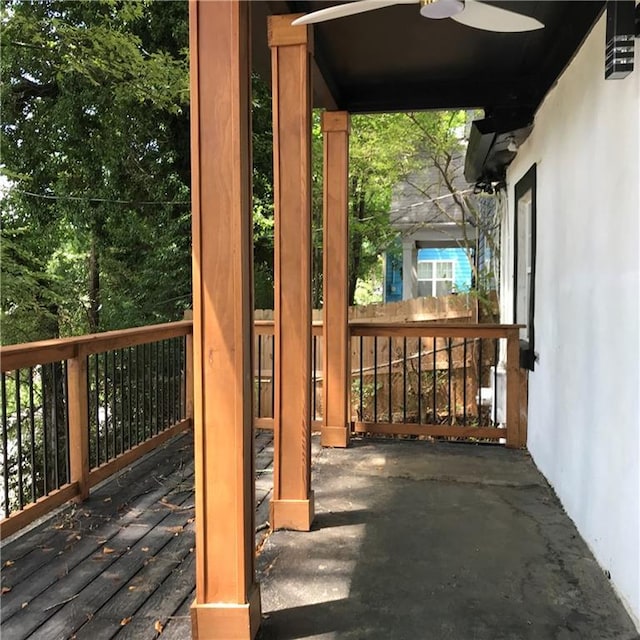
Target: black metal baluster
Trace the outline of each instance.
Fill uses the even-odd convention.
[[[494,342],[494,366],[493,403],[494,425],[498,424],[497,417],[498,392],[497,381],[497,369],[499,353],[499,339],[495,337]]]
[[[113,416],[112,442],[113,448],[113,457],[115,458],[118,454],[117,439],[118,441],[118,427],[119,423],[118,416],[118,376],[117,361],[118,351],[114,350],[112,353],[112,378],[113,400],[112,414]]]
[[[87,400],[87,443],[89,459],[89,468],[93,468],[92,459],[92,451],[93,447],[91,439],[92,435],[92,429],[91,425],[92,421],[92,400],[91,377],[91,355],[87,356],[86,378]]]
[[[8,448],[8,436],[7,403],[6,380],[6,375],[3,371],[1,375],[1,385],[2,411],[2,436],[3,458],[3,484],[4,506],[4,513],[5,517],[9,517],[9,471]]]
[[[105,461],[110,460],[109,449],[109,419],[110,415],[109,410],[109,397],[110,393],[109,389],[108,368],[108,353],[104,352],[103,356],[104,386],[104,413],[105,435],[105,444],[104,448],[105,454]]]
[[[392,342],[393,338],[389,335],[388,346],[389,355],[388,372],[388,419],[389,423],[393,423],[392,414]]]
[[[153,377],[155,388],[154,400],[155,404],[155,417],[154,421],[155,427],[155,434],[157,435],[160,431],[159,427],[160,419],[160,400],[159,377],[159,342],[154,342],[154,350],[155,354],[154,363],[154,373]]]
[[[406,423],[407,419],[407,339],[405,336],[403,339],[403,423]]]
[[[148,364],[147,359],[147,344],[143,344],[142,347],[142,416],[143,420],[142,427],[142,441],[146,440],[147,436],[147,425],[150,431],[150,413],[149,409],[150,401],[148,404],[147,393],[148,390],[147,385],[148,378],[147,369]],[[150,374],[150,365],[149,367],[149,376]]]
[[[160,433],[164,428],[164,397],[165,393],[164,386],[164,382],[165,378],[164,373],[164,341],[156,342],[156,374],[157,396],[156,430],[156,434]]]
[[[478,387],[478,425],[482,427],[482,360],[482,338],[480,338],[478,344],[478,375],[477,373],[478,381],[477,385]]]
[[[55,458],[54,473],[55,488],[60,488],[59,473],[59,453],[58,430],[59,427],[58,422],[58,398],[57,387],[58,383],[57,376],[56,363],[51,364],[52,369],[53,391],[53,412],[54,424],[53,435],[54,439],[53,446]]]
[[[132,427],[133,417],[132,404],[133,406],[132,397],[132,358],[133,348],[129,345],[127,352],[127,419],[128,449],[132,449]]]
[[[178,344],[177,342],[178,338],[172,338],[167,346],[169,350],[169,424],[176,424],[178,421],[176,417],[176,384],[177,358],[176,353]]]
[[[312,357],[312,420],[317,420],[317,400],[316,396],[317,382],[317,336],[313,335],[312,338],[312,350],[313,348]]]
[[[178,410],[179,391],[178,376],[178,360],[179,342],[180,338],[177,338],[171,341],[171,360],[172,364],[171,366],[172,376],[171,378],[172,382],[171,389],[172,387],[171,398],[171,409],[172,423],[174,424],[179,421]]]
[[[418,423],[422,425],[422,373],[421,369],[422,365],[422,338],[418,336],[418,344],[417,342],[418,350],[418,382],[417,401]]]
[[[271,337],[271,413],[271,417],[274,418],[275,394],[275,365],[274,346],[275,338],[273,334]]]
[[[95,368],[94,372],[95,386],[95,401],[96,447],[96,467],[99,467],[101,463],[100,448],[100,419],[99,415],[100,411],[100,401],[99,394],[100,390],[99,369],[99,354],[94,354]]]
[[[467,418],[467,338],[464,338],[463,347],[463,426],[466,426]]]
[[[363,349],[364,337],[360,335],[359,340],[359,417],[361,422],[364,422],[364,390],[363,386],[364,384],[363,363],[364,362],[363,355]]]
[[[29,367],[29,398],[30,416],[29,420],[30,434],[30,455],[31,477],[32,490],[31,494],[32,502],[37,501],[37,487],[36,464],[35,431],[35,412],[34,399],[33,376],[33,367]]]
[[[186,337],[179,338],[178,347],[178,373],[180,377],[178,381],[180,396],[178,399],[178,419],[182,420],[185,416],[186,411],[184,405],[187,399],[187,386],[186,388],[187,378],[185,368],[185,358],[184,354],[186,353]]]
[[[450,336],[447,340],[447,347],[448,369],[448,424],[451,425],[452,423],[452,408],[451,404],[452,400],[451,396],[452,388],[452,339]]]
[[[377,423],[377,336],[374,336],[374,349],[373,353],[374,359],[374,391],[373,395],[374,405],[374,412],[373,421]]]
[[[165,389],[165,428],[172,426],[173,423],[172,418],[172,402],[171,400],[173,387],[172,370],[173,372],[172,361],[172,339],[167,339],[165,353],[166,358],[164,367],[166,376]]]
[[[262,353],[262,341],[263,339],[261,334],[257,334],[257,391],[256,406],[257,404],[256,414],[258,418],[262,418],[261,405],[261,388],[262,380],[261,375]]]
[[[166,404],[167,396],[167,380],[166,361],[165,352],[166,342],[164,339],[160,344],[160,359],[161,367],[160,365],[161,379],[161,411],[160,430],[162,431],[166,428],[167,418]]]
[[[15,392],[16,414],[17,424],[16,422],[17,442],[17,463],[18,485],[18,497],[19,509],[22,510],[24,506],[23,477],[22,474],[22,431],[21,408],[20,388],[21,384],[20,377],[20,370],[15,370]],[[8,471],[5,467],[5,473]]]
[[[48,407],[48,400],[46,392],[45,378],[46,374],[46,365],[40,365],[40,377],[41,393],[43,408],[43,470],[44,474],[43,491],[43,495],[47,496],[50,490],[49,475],[49,443],[48,439],[49,431],[48,426],[50,419]]]
[[[169,424],[172,425],[176,423],[176,372],[176,338],[171,338],[167,344],[167,349],[169,356],[169,378],[168,389],[169,397],[168,402]]]
[[[66,466],[65,473],[65,483],[70,482],[70,457],[69,434],[69,399],[68,376],[68,365],[67,361],[63,361],[63,379],[64,401],[64,414],[65,418],[64,422],[65,426],[65,462]]]
[[[432,396],[433,424],[438,424],[437,415],[437,339],[435,336],[433,339],[433,357],[432,386]]]
[[[135,350],[136,356],[136,387],[135,391],[136,397],[136,427],[135,431],[136,433],[135,441],[136,445],[140,442],[140,427],[141,419],[140,410],[140,346],[138,343]]]

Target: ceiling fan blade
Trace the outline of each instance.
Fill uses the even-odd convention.
[[[293,21],[292,25],[301,25],[312,24],[349,16],[398,4],[417,4],[418,0],[359,0],[319,10],[305,15]]]
[[[531,17],[473,0],[465,0],[465,7],[463,11],[453,16],[452,19],[467,26],[479,29],[496,32],[520,32],[536,30],[545,27],[542,23]]]

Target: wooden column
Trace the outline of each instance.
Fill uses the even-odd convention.
[[[83,349],[80,349],[75,358],[68,359],[68,393],[70,480],[78,483],[78,494],[76,500],[83,501],[89,497],[89,446],[88,405],[87,360],[87,356]]]
[[[323,397],[323,421],[321,433],[322,446],[348,447],[350,432],[349,400],[350,380],[350,352],[348,322],[348,173],[350,120],[347,111],[323,112],[322,127],[324,138],[324,175],[323,222],[324,232],[323,255],[323,324],[324,328],[323,343],[324,358]]]
[[[190,2],[192,189],[193,270],[194,424],[196,507],[196,597],[191,610],[193,638],[205,639],[252,639],[256,634],[261,617],[259,588],[255,581],[254,558],[254,495],[252,410],[252,227],[250,145],[250,88],[249,13],[250,3],[239,1],[196,2]]]
[[[506,395],[506,409],[507,431],[506,446],[509,448],[522,448],[526,447],[526,436],[521,432],[520,417],[520,386],[521,384],[519,366],[519,328],[507,330]]]
[[[274,412],[274,491],[271,503],[271,523],[274,527],[309,531],[314,514],[310,464],[311,450],[310,432],[311,364],[311,220],[310,212],[311,114],[310,68],[311,28],[307,26],[292,26],[291,22],[296,16],[269,17],[269,44],[272,54],[275,228],[275,257],[274,261],[275,295],[274,351],[275,367]]]

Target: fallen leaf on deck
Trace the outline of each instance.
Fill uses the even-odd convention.
[[[123,618],[120,622],[120,626],[124,626],[128,624],[132,620],[132,616],[131,616]]]
[[[111,502],[112,498],[110,497],[108,497],[104,499],[103,502]]]
[[[115,550],[106,546],[103,549],[103,554],[109,554],[114,553]]]
[[[135,586],[129,586],[128,589],[129,591],[133,591],[137,589],[137,587]]]
[[[24,602],[21,604],[21,608],[23,609],[28,606],[29,603],[28,602]]]
[[[168,532],[179,533],[183,531],[183,526],[174,526],[170,527],[167,527]]]
[[[163,627],[162,623],[158,620],[157,620],[154,625],[154,628],[157,633],[162,633],[163,629]]]
[[[148,552],[149,551],[149,547],[143,547],[140,549],[144,552]]]
[[[9,587],[3,586],[1,589],[1,594],[3,595],[10,592],[11,591],[11,587]]]
[[[14,565],[14,561],[10,560],[7,560],[4,564],[5,567],[9,567],[13,565]]]

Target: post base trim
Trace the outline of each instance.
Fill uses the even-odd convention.
[[[196,599],[191,606],[192,639],[197,640],[254,640],[261,622],[261,602],[259,585],[255,584],[248,597],[248,602],[244,604],[220,603],[198,603]]]
[[[307,500],[272,500],[270,503],[270,521],[273,529],[286,529],[300,531],[309,531],[315,515],[314,506],[314,494],[312,490]]]
[[[326,447],[344,448],[348,447],[350,439],[350,426],[347,425],[343,426],[336,426],[322,425],[321,430],[321,446]]]

